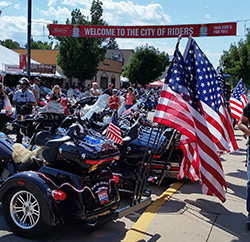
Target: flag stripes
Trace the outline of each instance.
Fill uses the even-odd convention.
[[[178,44],[171,64],[165,79],[165,83],[155,113],[154,122],[167,125],[177,129],[182,133],[180,141],[180,146],[183,150],[184,156],[179,172],[178,179],[188,175],[193,182],[201,179],[203,192],[209,195],[216,195],[222,202],[226,201],[225,196],[226,184],[222,165],[219,156],[222,151],[232,151],[238,148],[232,128],[231,119],[222,94],[222,90],[219,86],[216,78],[216,72],[207,58],[197,45],[195,41],[191,38],[186,49],[186,59],[183,58],[178,49]]]
[[[231,97],[230,98],[230,105],[232,117],[233,117],[237,120],[239,120],[240,119],[244,108],[247,103],[246,94],[245,96],[244,88],[242,80],[242,78],[238,83]]]
[[[117,115],[113,114],[113,116],[111,120],[111,124],[110,122],[106,136],[109,139],[113,141],[118,144],[123,145],[123,142],[121,133],[118,122],[115,116]]]

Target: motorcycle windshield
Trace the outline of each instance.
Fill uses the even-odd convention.
[[[48,102],[48,104],[39,110],[39,113],[53,113],[64,114],[64,108],[60,103],[52,101],[53,102]]]
[[[98,100],[96,102],[91,108],[82,118],[82,120],[90,119],[93,115],[95,113],[101,112],[104,109],[108,106],[107,103],[109,96],[108,94],[104,94],[100,96],[99,96]]]
[[[142,101],[140,100],[138,100],[132,107],[127,110],[123,112],[122,113],[121,115],[125,116],[129,114],[130,114],[131,110],[137,111],[138,109],[139,111],[140,106]]]
[[[41,86],[43,87],[40,87],[40,94],[43,96],[50,95],[52,92],[53,91],[49,88],[45,87]]]
[[[119,109],[118,110],[118,118],[121,116],[124,110],[125,106],[125,98],[121,96],[120,97],[121,105]]]
[[[89,119],[91,118],[94,113],[97,113],[102,111],[109,106],[107,104],[109,96],[108,94],[102,94],[98,99],[96,102],[91,108],[82,118],[82,120]],[[121,96],[120,97],[121,105],[119,109],[118,110],[118,118],[123,113],[125,105],[125,98]]]

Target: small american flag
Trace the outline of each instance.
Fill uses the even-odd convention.
[[[245,95],[243,83],[241,78],[237,85],[231,97],[230,98],[230,104],[232,116],[237,120],[239,120],[240,119],[244,108],[247,103],[247,100]]]
[[[122,145],[123,145],[123,142],[121,133],[118,122],[117,118],[115,113],[113,113],[111,121],[109,125],[108,130],[106,136],[108,139],[112,140],[116,143]]]
[[[217,80],[220,87],[222,91],[224,102],[226,107],[229,106],[229,99],[230,99],[227,85],[226,84],[226,83],[222,69],[222,68],[220,65],[216,71],[217,73]]]

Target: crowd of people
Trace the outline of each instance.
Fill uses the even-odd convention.
[[[40,106],[40,99],[41,95],[40,88],[46,84],[38,77],[34,77],[32,85],[26,77],[22,77],[19,81],[17,87],[15,88],[12,103],[15,107],[15,111],[14,118],[19,114],[24,115],[33,113],[32,112],[33,107]],[[94,82],[84,90],[88,90],[91,96],[97,97],[103,94],[108,94],[109,96],[107,104],[110,109],[118,110],[121,105],[121,101],[119,95],[119,90],[115,89],[113,84],[109,83],[107,88],[102,91],[98,86],[98,82]],[[69,111],[67,109],[67,100],[64,98],[62,98],[62,91],[60,86],[56,84],[52,88],[51,93],[48,99],[48,102],[56,102],[60,103],[64,106],[66,115],[69,115]],[[135,89],[131,86],[126,90],[125,99],[125,104],[126,110],[133,106],[136,101],[136,96],[135,92],[139,89]],[[6,106],[6,101],[7,99],[9,104],[10,102],[4,90],[3,84],[0,81],[0,110],[4,110]],[[71,87],[74,90],[78,90],[78,87],[74,82]],[[63,89],[69,89],[68,83],[66,83]]]

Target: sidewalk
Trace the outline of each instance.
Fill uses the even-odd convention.
[[[201,194],[201,186],[199,182],[193,183],[188,181],[166,202],[160,208],[152,220],[149,226],[143,230],[136,229],[136,227],[132,228],[134,235],[133,242],[138,241],[142,242],[145,241],[151,242],[155,241],[184,242],[190,241],[195,242],[219,242],[237,241],[250,242],[250,231],[245,230],[245,223],[247,218],[245,194],[247,180],[247,176],[245,164],[246,156],[245,145],[246,141],[243,139],[241,131],[235,129],[235,136],[239,147],[238,151],[232,154],[223,155],[221,158],[224,169],[225,177],[228,186],[225,203],[221,203],[219,199],[215,197],[208,196]]]

